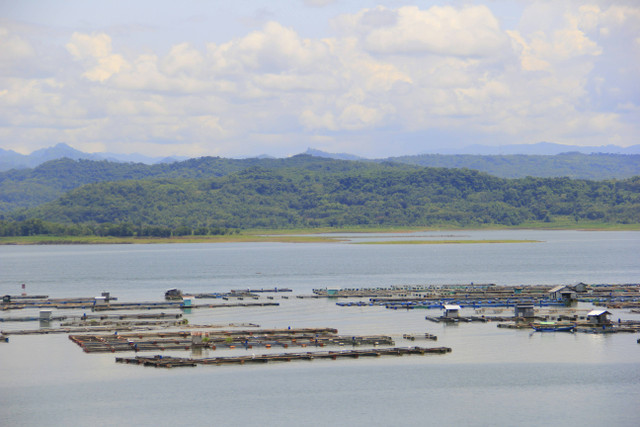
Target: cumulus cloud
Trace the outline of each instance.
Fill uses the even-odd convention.
[[[259,29],[218,43],[181,40],[160,50],[124,48],[117,36],[106,31],[68,34],[61,50],[50,54],[51,70],[64,70],[38,79],[19,74],[20,65],[39,57],[43,48],[21,33],[0,28],[0,138],[21,143],[48,145],[52,141],[147,150],[159,143],[162,154],[209,154],[232,155],[269,153],[272,146],[277,154],[301,152],[314,141],[332,149],[353,141],[363,155],[392,155],[388,142],[391,128],[397,141],[405,135],[437,135],[459,140],[463,134],[469,143],[481,140],[520,143],[544,140],[597,146],[614,140],[622,145],[635,143],[639,119],[637,76],[640,72],[640,8],[625,4],[566,2],[528,2],[516,27],[505,29],[500,18],[487,6],[375,7],[337,16],[333,21],[334,34],[324,38],[302,37],[302,31],[274,20],[266,23]],[[424,150],[419,146],[411,146],[414,153]],[[350,151],[349,145],[337,151]]]
[[[295,69],[303,72],[323,63],[327,56],[327,45],[321,40],[302,39],[292,28],[287,28],[276,22],[269,22],[259,31],[255,31],[242,38],[231,41],[213,49],[212,55],[220,60],[219,64],[222,70],[229,69],[234,71],[238,69],[247,70],[253,70],[259,72],[278,72]]]
[[[83,74],[86,78],[92,81],[98,81],[102,82],[110,78],[113,74],[117,73],[128,65],[121,55],[111,53],[111,39],[106,33],[92,34],[84,34],[75,32],[72,36],[71,41],[65,46],[70,54],[76,59],[83,62],[88,66],[88,70]]]
[[[498,21],[486,6],[468,6],[458,9],[449,6],[441,7],[435,6],[423,11],[416,6],[406,6],[395,10],[380,6],[374,9],[366,9],[354,15],[342,16],[336,20],[336,27],[345,33],[359,38],[368,51],[381,54],[402,54],[433,53],[446,55],[479,56],[491,54],[505,44],[507,40],[499,25]]]
[[[19,61],[25,58],[29,58],[34,56],[35,52],[32,46],[25,40],[19,36],[10,32],[8,28],[0,27],[0,51],[2,54],[0,57],[3,64],[8,64]]]

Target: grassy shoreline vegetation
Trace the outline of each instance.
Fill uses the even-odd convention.
[[[243,243],[270,242],[293,243],[333,243],[346,241],[339,235],[346,234],[372,233],[387,234],[407,234],[415,232],[455,232],[485,230],[566,230],[599,231],[640,231],[640,224],[611,224],[599,222],[577,222],[568,220],[552,222],[531,222],[515,226],[492,225],[471,227],[442,226],[438,227],[356,227],[333,228],[327,227],[310,229],[306,228],[286,229],[251,229],[232,234],[219,235],[155,237],[147,237],[129,236],[125,237],[103,236],[81,236],[41,235],[0,237],[0,245],[61,245],[84,244],[157,244],[180,243]],[[526,243],[537,242],[533,240],[491,240],[440,239],[436,240],[366,242],[361,242],[357,244],[462,244],[485,243]]]
[[[386,245],[396,245],[400,244],[415,245],[428,245],[451,244],[494,244],[517,243],[541,243],[537,240],[517,240],[505,239],[497,240],[493,239],[481,240],[461,240],[457,239],[455,240],[416,240],[384,241],[358,242],[354,244]]]
[[[135,236],[123,237],[101,236],[65,236],[45,235],[6,237],[0,237],[0,245],[62,245],[85,244],[151,244],[184,243],[241,243],[270,242],[293,243],[311,243],[336,242],[341,239],[324,236],[304,236],[288,235],[284,234],[280,235],[274,234],[270,235],[238,234],[233,235],[211,236],[185,236],[163,237],[139,237]]]

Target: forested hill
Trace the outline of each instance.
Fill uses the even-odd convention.
[[[640,177],[619,181],[594,181],[548,178],[502,179],[475,171],[437,168],[406,169],[365,165],[355,170],[340,162],[301,159],[295,159],[307,167],[268,168],[254,167],[220,177],[197,179],[176,179],[136,180],[90,184],[71,191],[55,201],[13,216],[17,221],[34,218],[55,222],[80,224],[103,223],[125,224],[132,228],[148,225],[171,227],[279,228],[333,226],[405,226],[506,224],[516,225],[529,220],[552,221],[561,218],[597,220],[605,222],[640,223]]]
[[[140,163],[124,163],[105,161],[60,159],[47,162],[33,169],[23,169],[0,172],[0,212],[9,212],[19,208],[34,207],[57,198],[68,191],[86,184],[104,182],[113,182],[127,180],[160,179],[199,179],[223,176],[256,166],[272,169],[291,167],[331,173],[379,168],[373,163],[344,161],[304,155],[299,155],[284,159],[228,159],[216,157],[205,157],[167,164],[148,165]],[[382,167],[393,167],[405,169],[418,167],[400,164],[393,165],[389,162],[383,162]]]
[[[451,155],[429,154],[387,158],[387,161],[398,162],[428,167],[465,168],[481,171],[504,178],[543,177],[563,177],[598,180],[611,179],[622,179],[640,175],[640,155],[634,154],[609,154],[601,153],[585,154],[577,152],[571,152],[554,155]]]

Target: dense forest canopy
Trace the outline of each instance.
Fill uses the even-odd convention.
[[[506,179],[467,169],[425,168],[391,163],[381,164],[314,158],[307,155],[287,159],[273,159],[259,166],[246,162],[233,171],[228,169],[215,175],[211,165],[221,159],[207,158],[193,160],[188,171],[178,164],[157,166],[162,173],[150,174],[137,165],[122,166],[121,180],[87,184],[67,192],[57,199],[33,208],[6,213],[0,230],[40,221],[66,227],[68,232],[81,233],[105,224],[126,235],[150,233],[152,229],[215,232],[244,228],[274,228],[360,226],[425,226],[442,225],[469,226],[489,224],[517,225],[527,221],[554,221],[559,218],[617,223],[640,223],[640,176],[623,180],[592,181],[563,178],[536,178]],[[95,176],[102,174],[99,168],[92,171]],[[142,179],[138,174],[147,173]]]
[[[528,176],[539,177],[567,177],[572,178],[598,180],[618,178],[622,179],[640,175],[640,155],[628,155],[599,153],[587,154],[576,152],[569,152],[554,155],[450,155],[430,154],[396,157],[389,159],[397,162],[428,167],[464,168],[474,169],[504,178],[523,178]]]
[[[200,179],[224,176],[256,166],[271,169],[287,168],[295,167],[316,172],[333,173],[391,167],[406,169],[414,166],[384,162],[379,166],[373,163],[340,161],[304,155],[300,155],[285,159],[225,159],[217,157],[205,157],[167,164],[148,165],[140,163],[122,163],[106,161],[60,159],[47,162],[33,169],[12,170],[0,173],[0,212],[8,212],[21,208],[33,207],[55,199],[68,191],[86,184],[104,182],[114,182],[128,180],[173,179]]]
[[[105,161],[60,159],[47,162],[33,169],[12,170],[0,173],[0,213],[13,211],[17,209],[34,207],[56,199],[66,192],[86,184],[128,180],[171,179],[202,179],[225,176],[255,166],[267,169],[298,168],[319,172],[333,173],[381,168],[414,169],[425,167],[465,168],[482,171],[501,178],[534,177],[564,177],[599,180],[610,179],[624,179],[640,175],[640,155],[566,153],[555,155],[496,155],[492,156],[470,155],[423,155],[399,157],[373,161],[347,161],[304,155],[299,155],[284,159],[255,158],[247,159],[228,159],[216,157],[205,157],[178,162],[149,165],[138,163],[124,163]]]

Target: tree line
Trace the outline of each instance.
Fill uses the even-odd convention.
[[[193,232],[199,229],[229,229],[367,226],[433,226],[437,225],[468,226],[491,224],[516,225],[529,221],[555,222],[560,220],[595,221],[610,223],[640,223],[640,176],[624,180],[593,181],[564,178],[537,178],[505,179],[466,169],[370,167],[355,169],[330,168],[334,163],[316,163],[317,169],[300,167],[267,169],[255,166],[225,176],[203,179],[173,179],[135,180],[89,184],[66,193],[55,201],[30,209],[5,214],[5,220],[20,222],[35,219],[65,225],[97,227],[110,224],[114,230],[124,223],[138,235],[144,232],[142,227],[167,227],[173,231],[186,226]]]
[[[9,237],[45,235],[66,236],[101,236],[124,237],[160,237],[165,238],[183,236],[204,236],[225,235],[239,233],[239,229],[231,229],[216,227],[197,227],[193,228],[185,225],[173,227],[158,225],[135,225],[131,223],[102,223],[64,224],[46,221],[38,218],[34,218],[20,221],[0,220],[0,237]]]

